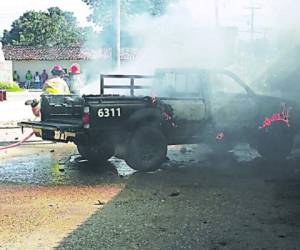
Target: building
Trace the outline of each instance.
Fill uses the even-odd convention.
[[[74,47],[50,47],[48,48],[38,47],[3,46],[4,59],[12,61],[12,70],[16,70],[20,76],[21,81],[25,81],[25,75],[28,69],[34,74],[36,71],[40,73],[45,69],[49,75],[54,65],[59,64],[67,70],[72,63],[79,63],[81,67],[81,71],[89,77],[97,77],[101,73],[106,72],[111,69],[112,63],[111,58],[112,56],[111,49],[107,48],[100,48],[96,49],[92,48]],[[134,59],[137,51],[130,49],[122,49],[121,56],[121,60],[125,61]]]
[[[1,45],[1,42],[0,44],[0,81],[11,82],[12,82],[12,62],[10,61],[5,61],[4,56]]]

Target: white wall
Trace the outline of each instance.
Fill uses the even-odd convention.
[[[12,62],[10,61],[0,61],[0,81],[4,81],[11,82],[13,81],[12,76]]]
[[[12,68],[17,71],[20,76],[20,81],[25,81],[25,75],[27,71],[27,70],[31,70],[32,74],[34,75],[36,71],[38,71],[40,75],[45,68],[49,76],[51,76],[51,69],[52,69],[54,65],[59,64],[64,68],[68,69],[73,63],[79,63],[81,68],[81,72],[88,75],[92,77],[95,76],[99,75],[101,73],[105,72],[109,69],[110,65],[109,62],[105,61],[79,60],[67,60],[55,61],[33,60],[22,60],[18,61],[13,61]]]

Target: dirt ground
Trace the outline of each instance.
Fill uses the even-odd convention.
[[[17,149],[7,151],[5,156],[1,155],[0,168],[0,249],[180,249],[299,249],[300,241],[300,173],[299,154],[296,150],[292,157],[283,163],[267,163],[246,148],[237,148],[235,157],[231,154],[220,156],[213,155],[204,147],[169,147],[169,159],[162,170],[151,173],[134,173],[122,161],[112,158],[103,171],[95,166],[88,166],[86,162],[76,161],[76,148],[70,144],[33,144],[23,145]]]
[[[100,209],[123,189],[124,183],[123,179],[115,178],[108,173],[99,173],[93,168],[90,169],[86,166],[80,166],[86,169],[81,172],[80,169],[75,167],[66,171],[67,166],[59,162],[62,161],[68,161],[69,155],[77,153],[73,145],[57,144],[35,142],[24,145],[17,148],[7,150],[0,152],[0,249],[53,249],[66,236],[74,230],[99,209]]]
[[[82,224],[86,219],[94,213],[117,194],[122,189],[121,185],[110,185],[84,186],[71,187],[73,186],[53,187],[4,185],[0,186],[1,217],[0,222],[0,237],[1,241],[0,246],[1,249],[51,249],[57,245],[62,240],[64,236],[76,229],[78,225]]]

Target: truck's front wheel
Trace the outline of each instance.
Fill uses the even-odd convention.
[[[82,157],[88,160],[89,162],[94,163],[98,163],[103,162],[107,160],[114,155],[114,151],[112,148],[97,146],[99,145],[77,145],[78,152],[80,153]]]
[[[167,152],[167,144],[166,139],[162,132],[158,129],[153,127],[140,127],[134,134],[130,141],[127,149],[126,158],[126,163],[132,168],[136,170],[143,171],[143,172],[152,171],[158,169],[166,158]]]
[[[268,160],[274,161],[283,160],[291,153],[293,147],[294,141],[294,134],[289,130],[291,130],[285,123],[281,122],[277,122],[272,124],[272,126],[262,129],[259,132],[256,145],[257,150],[262,157]]]

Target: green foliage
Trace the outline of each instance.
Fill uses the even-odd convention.
[[[178,0],[121,0],[121,8],[123,21],[127,19],[125,18],[131,17],[138,14],[144,13],[148,13],[153,16],[159,16],[164,15],[166,11],[169,4]],[[113,4],[114,0],[81,0],[91,7],[93,11],[89,18],[89,20],[101,26],[106,27],[111,24],[112,20],[113,12],[112,14]]]
[[[179,0],[120,0],[121,6],[121,47],[140,47],[143,42],[143,38],[139,37],[132,37],[128,31],[122,29],[127,21],[137,15],[145,13],[148,13],[150,16],[157,17],[164,15],[168,8],[169,4],[177,2]],[[88,20],[93,22],[103,28],[103,31],[99,33],[95,32],[90,32],[89,35],[88,43],[95,44],[99,45],[99,41],[101,42],[101,46],[110,47],[115,42],[114,31],[115,28],[113,22],[113,11],[116,0],[81,0],[91,7],[92,13],[88,18]]]
[[[3,45],[30,46],[66,46],[80,44],[84,42],[84,35],[83,29],[77,27],[77,22],[72,12],[66,12],[57,7],[51,7],[46,12],[38,11],[29,11],[25,13],[18,19],[12,23],[12,28],[10,31],[4,30],[2,41]]]
[[[0,89],[3,89],[8,91],[9,92],[18,92],[23,91],[16,82],[6,82],[0,81]]]

